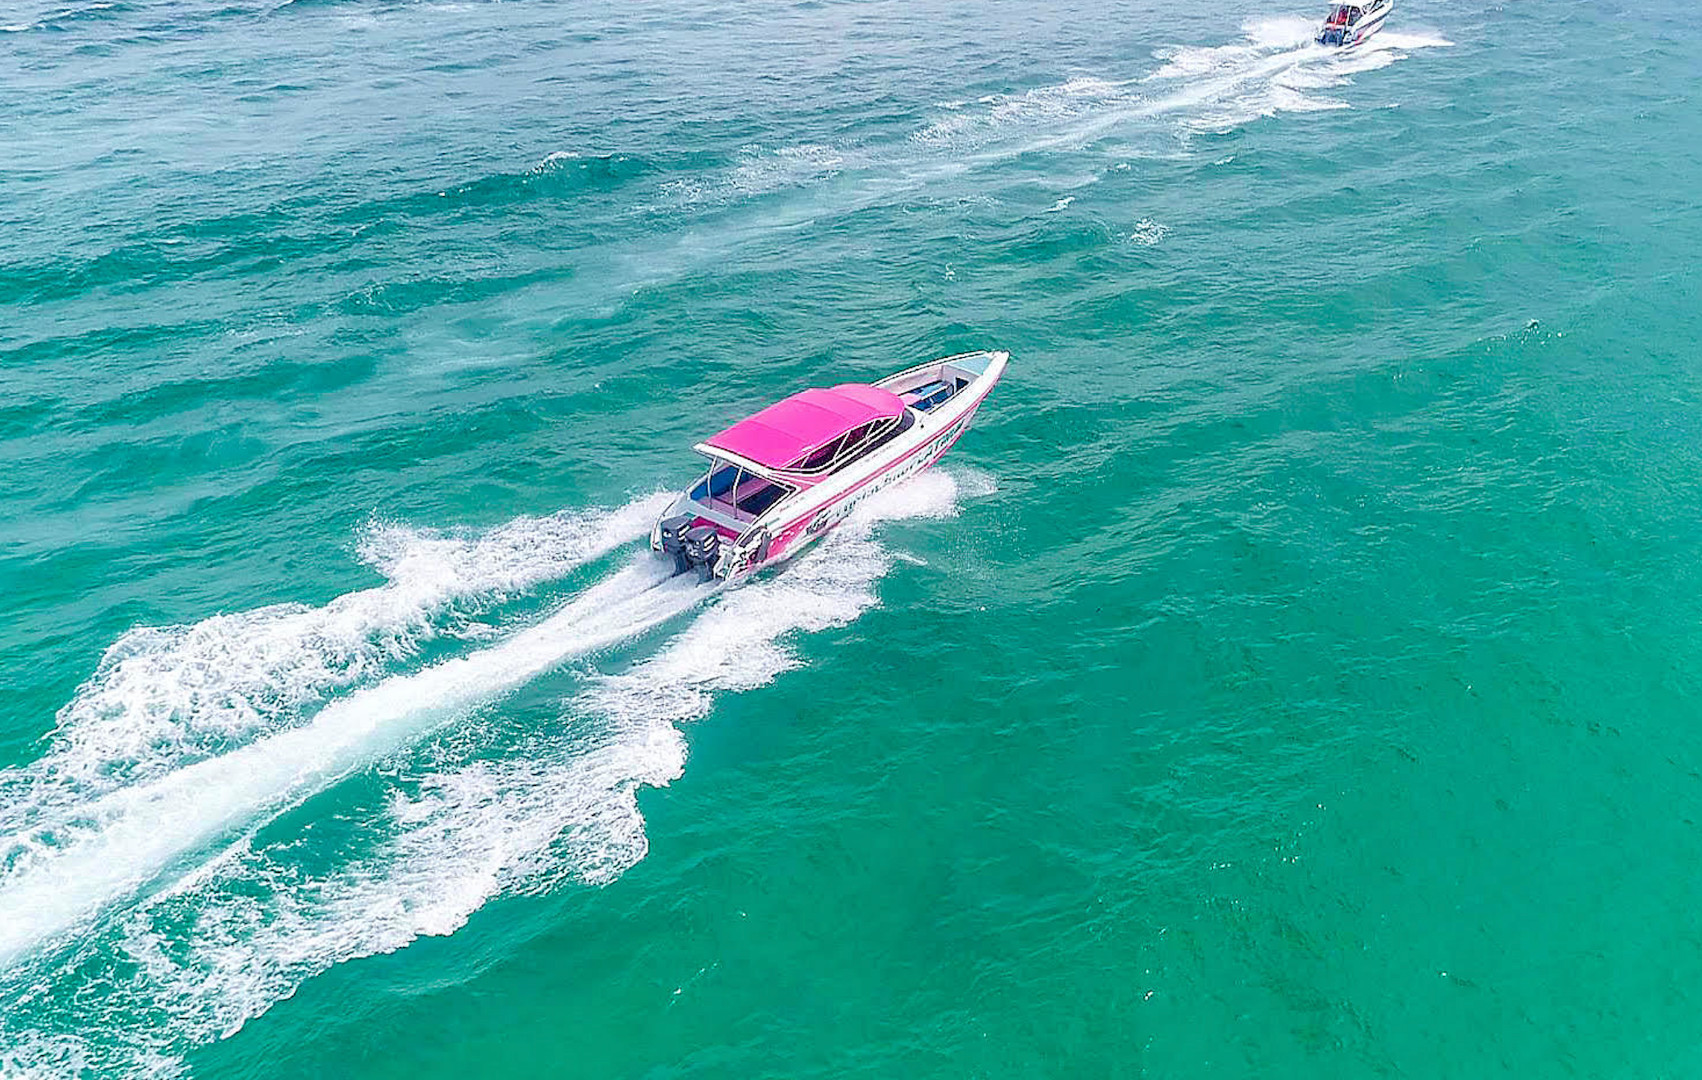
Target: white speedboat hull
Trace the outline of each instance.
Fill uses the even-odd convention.
[[[826,475],[784,497],[752,521],[734,524],[706,513],[706,507],[689,492],[683,493],[660,519],[652,533],[651,547],[660,554],[678,551],[663,534],[671,523],[689,518],[693,525],[714,524],[721,532],[715,554],[697,569],[703,577],[731,581],[792,558],[847,518],[860,502],[932,466],[961,436],[1006,368],[1009,353],[985,351],[954,356],[922,364],[877,381],[872,385],[903,395],[944,382],[954,387],[949,398],[908,408],[903,428],[882,445],[838,471]],[[717,460],[768,473],[781,481],[796,481],[796,476],[717,450]]]
[[[1314,38],[1317,43],[1331,47],[1350,48],[1365,43],[1383,27],[1393,7],[1392,0],[1385,0],[1382,4],[1364,12],[1352,25],[1342,26],[1325,23]]]

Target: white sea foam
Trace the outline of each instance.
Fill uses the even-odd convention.
[[[1345,102],[1307,92],[1345,85],[1351,76],[1394,63],[1412,50],[1450,44],[1444,38],[1431,34],[1383,32],[1363,46],[1350,50],[1328,49],[1313,44],[1317,20],[1297,15],[1249,20],[1240,40],[1223,45],[1171,47],[1157,52],[1160,68],[1141,79],[1111,80],[1080,76],[1013,95],[992,95],[980,99],[984,109],[958,108],[913,134],[912,143],[925,149],[952,152],[983,163],[1034,152],[1083,148],[1106,136],[1142,130],[1221,131],[1283,112],[1305,112],[1347,107]],[[1173,128],[1152,129],[1154,119],[1170,120]]]
[[[359,556],[387,579],[383,585],[346,594],[322,606],[279,604],[178,626],[136,628],[108,648],[94,674],[59,712],[50,751],[33,765],[0,773],[0,871],[18,858],[8,847],[18,831],[39,823],[45,810],[67,798],[77,804],[124,785],[157,777],[193,759],[229,749],[263,732],[299,720],[303,709],[320,703],[326,694],[374,676],[447,628],[439,621],[450,608],[473,609],[556,578],[633,540],[652,522],[668,496],[656,493],[617,509],[522,518],[483,532],[426,530],[385,523],[369,524],[359,543]]]
[[[1154,246],[1160,243],[1170,231],[1168,226],[1148,218],[1143,218],[1135,223],[1129,237],[1130,242],[1143,246]]]
[[[1316,28],[1314,20],[1296,16],[1255,19],[1244,26],[1244,40],[1226,45],[1199,47],[1184,46],[1162,52],[1165,64],[1149,78],[1149,82],[1178,84],[1181,88],[1159,101],[1191,131],[1229,131],[1256,119],[1288,112],[1310,112],[1351,107],[1348,101],[1320,95],[1316,91],[1344,86],[1356,75],[1376,70],[1404,58],[1410,50],[1450,44],[1445,39],[1427,34],[1379,33],[1364,45],[1345,50],[1318,46],[1311,41]]]
[[[73,1036],[26,1033],[16,1038],[15,1045],[0,1045],[0,1076],[12,1080],[48,1080],[85,1075],[90,1069],[88,1052],[83,1041]]]
[[[1095,107],[1126,101],[1132,83],[1079,76],[1060,84],[1039,87],[1014,95],[987,95],[977,102],[988,107],[982,110],[953,110],[952,114],[913,133],[909,139],[914,144],[927,149],[957,151],[972,150],[1004,138],[1014,130],[1060,124],[1088,113]]]
[[[678,724],[704,715],[719,694],[758,688],[802,661],[788,642],[795,635],[848,623],[876,602],[874,585],[898,557],[873,535],[880,520],[955,514],[960,499],[990,493],[996,485],[982,473],[933,471],[868,500],[851,519],[790,567],[723,594],[650,655],[625,672],[591,677],[558,722],[476,748],[414,780],[392,779],[376,814],[339,824],[371,835],[340,858],[301,854],[313,844],[312,821],[260,842],[251,825],[571,657],[663,622],[701,600],[703,590],[661,578],[647,561],[622,570],[582,593],[553,615],[497,644],[411,675],[394,676],[339,700],[305,724],[173,772],[155,784],[127,788],[87,809],[85,828],[56,856],[0,887],[0,950],[12,954],[72,928],[168,867],[165,886],[142,894],[98,937],[101,960],[75,950],[32,982],[94,979],[64,1020],[72,1032],[100,1030],[104,1037],[92,1046],[64,1033],[13,1033],[0,1018],[0,1044],[33,1040],[14,1072],[59,1075],[68,1059],[103,1075],[169,1074],[184,1048],[229,1034],[332,964],[403,947],[420,936],[452,933],[495,894],[544,890],[564,881],[607,883],[643,857],[648,843],[636,800],[640,787],[667,785],[684,771],[685,744]],[[213,841],[249,830],[220,849]]]
[[[721,180],[707,182],[701,177],[676,178],[663,183],[660,188],[668,204],[651,209],[722,205],[733,199],[751,198],[806,186],[834,177],[847,168],[856,168],[871,162],[859,151],[845,147],[814,143],[768,148],[753,145],[742,148],[738,161]]]
[[[1434,30],[1415,28],[1402,30],[1385,30],[1376,35],[1365,47],[1372,49],[1394,49],[1409,50],[1442,47],[1452,47],[1455,43]]]
[[[1182,45],[1158,50],[1156,70],[1119,79],[1079,74],[1058,83],[1000,93],[949,97],[933,106],[937,113],[903,140],[809,142],[788,146],[746,145],[725,168],[662,180],[653,200],[635,209],[674,220],[756,201],[746,216],[719,216],[714,228],[669,231],[664,241],[613,252],[582,252],[580,270],[611,284],[608,296],[591,308],[602,317],[644,287],[722,262],[746,244],[767,242],[780,230],[803,228],[873,206],[913,200],[922,192],[943,189],[963,203],[992,197],[961,182],[965,176],[1026,156],[1059,152],[1092,156],[1069,163],[1074,174],[1085,164],[1097,180],[1108,157],[1112,169],[1126,168],[1128,158],[1171,158],[1187,153],[1198,134],[1234,130],[1263,117],[1348,108],[1360,95],[1328,95],[1353,77],[1404,58],[1414,50],[1450,44],[1439,35],[1422,31],[1383,31],[1365,45],[1344,51],[1314,45],[1315,14],[1249,20],[1237,40],[1215,45]]]
[[[131,630],[108,650],[94,675],[61,711],[48,753],[35,762],[0,774],[0,914],[11,900],[29,903],[30,910],[0,928],[0,954],[27,946],[36,926],[50,929],[77,906],[38,896],[36,887],[14,894],[39,872],[38,888],[74,864],[64,863],[108,822],[146,822],[124,808],[152,792],[168,796],[190,778],[202,776],[255,738],[303,723],[310,709],[338,690],[371,680],[445,628],[439,620],[448,608],[470,609],[561,575],[634,539],[654,518],[666,496],[646,496],[616,510],[519,519],[483,533],[429,531],[388,524],[369,525],[360,543],[360,555],[388,579],[385,584],[342,596],[319,608],[290,603],[207,619],[194,625]],[[147,865],[130,866],[123,858],[102,865],[86,885],[71,885],[67,900],[83,889],[83,906],[99,906],[101,890],[131,888],[146,876]],[[149,840],[170,844],[167,829]]]
[[[529,170],[532,175],[540,174],[558,166],[565,162],[579,159],[582,155],[575,151],[559,150],[550,153]]]
[[[797,186],[836,175],[846,166],[846,152],[841,148],[823,144],[802,144],[770,150],[747,148],[743,160],[732,172],[731,187],[742,195],[760,195],[784,188]]]
[[[309,721],[225,753],[190,763],[145,783],[118,788],[80,807],[74,819],[61,824],[50,843],[38,843],[0,879],[0,965],[84,922],[110,904],[137,893],[196,852],[298,802],[444,722],[457,717],[567,659],[618,642],[688,608],[700,594],[683,583],[662,581],[649,557],[576,597],[553,615],[498,645],[406,675],[393,676],[328,705]]]

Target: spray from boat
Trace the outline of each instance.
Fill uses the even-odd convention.
[[[221,755],[202,759],[140,784],[114,790],[81,807],[75,825],[62,830],[56,847],[41,847],[0,884],[0,964],[98,915],[101,909],[147,888],[184,858],[305,800],[310,796],[565,661],[631,637],[681,613],[702,599],[684,583],[672,583],[647,561],[624,568],[537,624],[494,646],[408,674],[393,676],[329,704],[309,721]]]
[[[564,881],[605,884],[643,857],[648,847],[636,794],[682,775],[686,748],[678,724],[703,715],[719,694],[755,689],[801,663],[786,639],[851,622],[876,602],[875,584],[900,558],[876,536],[882,521],[955,514],[962,498],[991,490],[987,477],[932,471],[871,497],[831,536],[779,574],[763,575],[725,593],[673,576],[649,555],[628,556],[545,617],[465,656],[371,681],[313,715],[225,753],[146,771],[150,779],[96,796],[66,817],[68,831],[0,877],[0,914],[8,958],[0,967],[0,994],[62,993],[54,1030],[14,1031],[0,1015],[0,1045],[34,1048],[25,1061],[79,1060],[103,1075],[141,1075],[175,1061],[188,1048],[229,1034],[331,964],[402,947],[421,935],[452,933],[493,895],[548,889]],[[577,656],[589,667],[570,680],[579,686],[553,722],[530,713],[522,729],[485,706]],[[338,802],[336,831],[357,830],[358,844],[333,840],[316,813],[284,813],[358,773],[387,794],[377,801]],[[639,659],[605,675],[595,671],[598,649],[639,639]]]
[[[1313,39],[1319,45],[1344,48],[1351,48],[1364,44],[1383,27],[1393,8],[1393,0],[1362,0],[1358,3],[1334,4]]]

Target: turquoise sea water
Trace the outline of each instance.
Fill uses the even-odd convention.
[[[1685,1076],[1701,1071],[1702,570],[1700,33],[1678,3],[1402,1],[1374,47],[1346,56],[1312,49],[1308,5],[870,2],[389,3],[354,0],[11,0],[0,8],[0,1075],[39,1077],[954,1077]],[[692,441],[784,393],[982,346],[1011,350],[1011,371],[942,468],[884,499],[796,564],[708,602],[634,584],[658,494],[693,477]]]

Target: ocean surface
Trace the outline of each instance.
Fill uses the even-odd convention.
[[[0,0],[0,1075],[10,1078],[1660,1077],[1702,1074],[1702,277],[1702,30],[1678,2],[1400,0],[1384,34],[1356,53],[1312,47],[1313,5],[845,0],[441,3],[370,0]],[[642,540],[668,492],[695,478],[694,440],[785,394],[980,347],[1010,350],[1009,373],[943,466],[882,497],[799,562],[718,597],[656,583]]]

